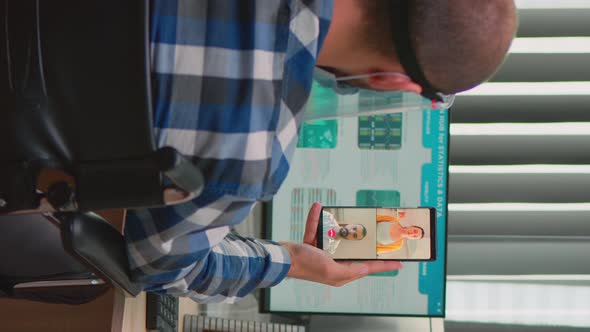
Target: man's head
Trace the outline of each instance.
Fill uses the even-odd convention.
[[[517,27],[516,8],[512,0],[336,0],[334,10],[334,18],[322,50],[318,58],[318,65],[330,68],[339,75],[379,72],[398,72],[410,74],[411,80],[393,76],[377,76],[367,79],[366,84],[377,90],[398,90],[422,92],[424,86],[408,68],[408,61],[399,56],[409,51],[427,81],[436,91],[448,94],[467,90],[487,80],[503,62]],[[400,44],[400,34],[406,36],[406,46]]]
[[[339,229],[338,234],[341,238],[348,240],[361,240],[366,237],[367,231],[366,229],[363,225],[359,224],[340,224],[341,228]]]

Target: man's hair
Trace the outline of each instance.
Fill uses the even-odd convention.
[[[418,62],[426,78],[440,93],[455,93],[469,89],[489,79],[503,62],[517,28],[516,8],[512,0],[400,0],[408,2],[409,12],[408,17],[410,40]],[[398,10],[394,4],[396,0],[358,0],[365,16],[365,20],[361,38],[367,41],[369,47],[384,55],[397,57],[393,41],[393,11]]]

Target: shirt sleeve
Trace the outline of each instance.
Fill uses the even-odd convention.
[[[136,210],[129,211],[126,219],[125,234],[132,275],[134,279],[144,284],[145,290],[163,292],[177,296],[187,296],[198,302],[233,302],[245,296],[255,289],[274,286],[285,277],[290,267],[290,257],[287,250],[274,242],[241,237],[230,232],[230,225],[237,224],[246,218],[254,203],[253,201],[239,201],[223,196],[213,200],[201,197],[189,202],[163,208]]]

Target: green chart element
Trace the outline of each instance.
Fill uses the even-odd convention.
[[[400,191],[374,190],[360,190],[356,192],[356,205],[359,206],[384,207],[399,207],[401,200]]]
[[[359,190],[356,194],[356,206],[392,207],[396,207],[400,205],[401,197],[399,191],[373,190]],[[399,273],[399,271],[391,271],[389,272],[383,272],[371,274],[373,276],[396,277]]]
[[[335,148],[337,146],[338,128],[338,120],[320,120],[312,122],[303,123],[301,127],[297,148],[308,148],[331,149]]]
[[[358,116],[358,145],[360,149],[394,150],[401,148],[402,140],[402,113],[396,113],[392,114],[387,114],[368,116]]]

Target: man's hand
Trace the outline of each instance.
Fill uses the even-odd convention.
[[[400,262],[392,261],[339,262],[334,261],[329,255],[322,250],[316,247],[316,234],[322,206],[318,203],[314,203],[309,212],[307,219],[304,237],[303,244],[288,242],[281,243],[289,252],[291,256],[291,267],[287,276],[290,277],[307,280],[334,286],[341,286],[347,283],[363,277],[372,273],[399,270],[402,266]]]

